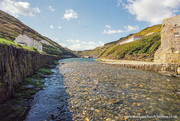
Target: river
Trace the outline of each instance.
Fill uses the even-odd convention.
[[[77,59],[65,59],[58,61],[61,63],[56,68],[51,70],[55,73],[50,77],[45,79],[46,81],[45,83],[46,87],[42,90],[35,94],[31,106],[30,110],[27,116],[26,121],[41,121],[50,120],[69,121],[73,120],[100,121],[100,120],[115,121],[126,119],[139,120],[140,118],[143,120],[179,120],[180,98],[180,79],[178,78],[165,76],[152,72],[138,70],[126,68],[115,65],[107,65],[96,63],[92,58],[88,59],[75,58]]]

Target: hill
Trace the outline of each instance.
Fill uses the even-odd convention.
[[[153,61],[155,51],[157,50],[160,45],[161,41],[160,43],[161,38],[160,33],[161,29],[161,25],[153,25],[155,26],[148,27],[144,29],[137,33],[128,35],[128,36],[119,39],[119,40],[109,43],[105,44],[104,46],[98,47],[92,50],[88,50],[79,52],[76,53],[80,56],[86,56],[103,58],[114,59],[121,59],[134,60]],[[139,40],[133,41],[131,43],[132,38],[136,38]],[[128,42],[129,40],[130,42]]]
[[[47,53],[47,54],[56,55],[60,56],[65,55],[75,56],[72,51],[66,48],[64,48],[60,45],[48,38],[40,34],[36,31],[26,25],[14,17],[0,10],[0,38],[2,38],[10,41],[14,41],[16,37],[20,35],[24,29],[26,35],[27,35],[32,38],[33,38],[38,41],[43,40],[44,40],[50,43],[51,45],[51,46],[44,44],[43,45],[43,51]]]

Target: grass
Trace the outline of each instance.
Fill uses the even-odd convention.
[[[45,82],[41,81],[41,76],[38,74],[46,74],[48,75],[54,73],[49,70],[45,68],[41,68],[35,73],[37,74],[32,75],[32,76],[25,79],[21,84],[17,90],[14,96],[15,98],[22,99],[27,98],[25,99],[29,98],[38,91],[44,87],[44,83]],[[26,86],[23,85],[32,85],[35,87],[31,88],[27,88]]]
[[[56,61],[55,59],[53,62],[54,65],[57,65],[58,63],[57,59]]]
[[[42,81],[41,80],[40,76],[36,74],[31,77],[26,78],[25,81],[22,82],[20,86],[16,92],[14,96],[16,98],[22,99],[27,98],[29,98],[38,91],[44,87],[44,82]],[[31,89],[30,87],[30,89],[24,86],[25,85],[32,85],[35,87]]]
[[[150,27],[148,27],[135,34],[138,35],[145,36],[146,35],[153,32],[156,33],[161,31],[161,26],[163,25],[160,24],[159,25],[155,25]]]
[[[40,68],[36,73],[41,74],[49,75],[53,73],[53,72],[48,69],[44,68]]]
[[[54,55],[58,55],[61,56],[62,54],[62,50],[61,52],[60,48],[56,47],[43,44],[43,51],[47,53],[48,54]]]
[[[106,51],[106,52],[102,54],[102,57],[110,57],[114,59],[121,59],[128,55],[135,55],[133,56],[144,54],[154,54],[156,50],[157,50],[160,45],[160,34],[158,33],[159,34],[155,33],[157,34],[153,34],[149,36],[147,36],[139,40],[132,42],[121,45],[116,45],[112,47],[107,50]]]
[[[3,38],[0,38],[0,44],[5,45],[12,46],[17,48],[21,48],[29,51],[39,52],[36,48],[32,47],[23,46],[19,44],[14,42],[15,41],[10,41]]]

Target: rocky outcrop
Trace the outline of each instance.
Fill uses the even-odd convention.
[[[17,48],[12,46],[2,45],[0,45],[0,102],[1,102],[7,99],[13,94],[15,90],[22,81],[28,76],[32,75],[36,70],[55,59],[59,59],[57,57],[48,55],[44,55],[37,52],[31,51],[26,50],[21,48]]]
[[[160,48],[156,51],[154,58],[155,63],[156,62],[164,63],[168,63],[179,64],[180,66],[180,15],[178,15],[171,18],[164,19],[161,29],[161,44]]]

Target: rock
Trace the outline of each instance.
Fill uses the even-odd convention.
[[[87,116],[85,120],[88,121],[89,121],[89,118]]]
[[[121,100],[117,101],[113,104],[117,104],[118,105],[119,104],[123,104],[123,101]]]
[[[98,114],[100,111],[101,110],[95,109],[95,110]]]
[[[37,88],[39,87],[35,88],[37,91],[41,90],[41,88]]]
[[[56,117],[54,114],[51,114],[51,118],[53,121]]]
[[[178,67],[177,70],[177,74],[180,75],[180,67]]]
[[[32,89],[36,87],[33,85],[24,85],[23,87],[28,89]]]
[[[39,73],[40,78],[48,78],[53,77],[51,75],[47,75],[41,74]]]
[[[175,94],[176,94],[179,99],[180,99],[180,92],[176,92]]]

